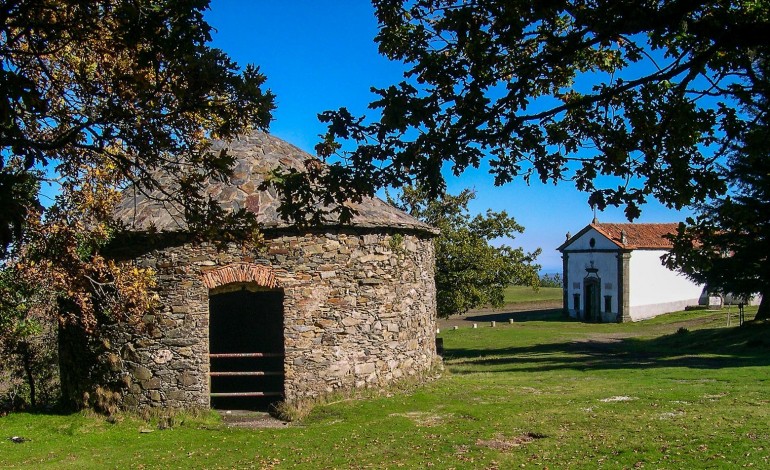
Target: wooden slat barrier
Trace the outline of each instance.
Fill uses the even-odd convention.
[[[213,354],[209,354],[209,358],[237,358],[260,357],[284,357],[284,354],[280,353],[217,353]]]
[[[210,372],[209,375],[212,376],[275,376],[284,375],[284,373],[279,371],[245,371],[241,372]]]
[[[226,393],[211,393],[210,396],[213,397],[251,397],[274,396],[280,396],[283,394],[280,392],[228,392]]]
[[[284,376],[284,371],[211,371],[208,376],[215,377],[237,377],[278,376]],[[213,359],[228,359],[251,358],[282,358],[286,355],[282,353],[273,353],[254,352],[250,353],[213,353],[208,356]],[[251,392],[214,392],[210,393],[210,397],[256,397],[283,396],[282,392],[276,391],[255,391]]]

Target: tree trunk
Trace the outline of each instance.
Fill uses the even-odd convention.
[[[21,353],[23,366],[30,390],[30,404],[32,408],[36,408],[36,389],[34,377],[32,370],[32,363],[30,345],[26,341],[19,344],[19,352]]]
[[[770,319],[770,299],[767,292],[761,292],[762,298],[758,309],[754,320],[765,320]]]

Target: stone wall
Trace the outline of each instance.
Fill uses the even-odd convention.
[[[436,364],[434,254],[430,238],[418,233],[408,234],[380,231],[359,232],[349,229],[315,234],[296,235],[277,233],[267,237],[267,248],[258,255],[233,245],[221,250],[210,244],[178,243],[155,249],[147,249],[135,258],[137,265],[156,269],[162,307],[153,315],[145,315],[141,330],[109,326],[110,336],[100,357],[108,366],[109,376],[91,380],[102,381],[102,388],[119,392],[119,406],[126,408],[161,406],[190,408],[209,406],[208,311],[209,288],[204,284],[204,273],[239,263],[265,266],[284,293],[285,394],[287,403],[320,396],[336,390],[385,385],[405,376],[422,374]]]

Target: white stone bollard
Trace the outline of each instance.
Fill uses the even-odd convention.
[[[453,330],[458,330],[458,326],[456,324],[454,327],[453,325]]]
[[[511,317],[509,320],[509,324],[513,324],[514,322],[514,321]]]
[[[440,334],[440,330],[438,327],[436,330],[436,334]]]
[[[473,325],[473,329],[476,329],[477,328],[477,324],[475,322]]]
[[[490,327],[491,326],[493,329],[496,325],[496,322],[495,321],[491,321]]]

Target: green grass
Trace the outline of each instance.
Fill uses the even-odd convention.
[[[541,302],[542,301],[562,301],[562,288],[545,287],[541,287],[536,291],[530,287],[524,286],[510,286],[504,290],[505,304],[512,303]]]
[[[529,314],[513,324],[443,332],[447,372],[443,377],[418,388],[400,390],[363,400],[350,400],[317,407],[305,420],[282,429],[235,429],[224,427],[215,416],[175,417],[172,429],[159,430],[155,424],[126,416],[114,425],[95,415],[11,414],[0,419],[0,468],[416,468],[668,468],[770,467],[770,400],[767,394],[770,376],[770,323],[726,328],[725,312],[677,313],[634,324],[586,324],[562,320],[558,313]],[[6,439],[16,434],[30,440],[20,445]]]

